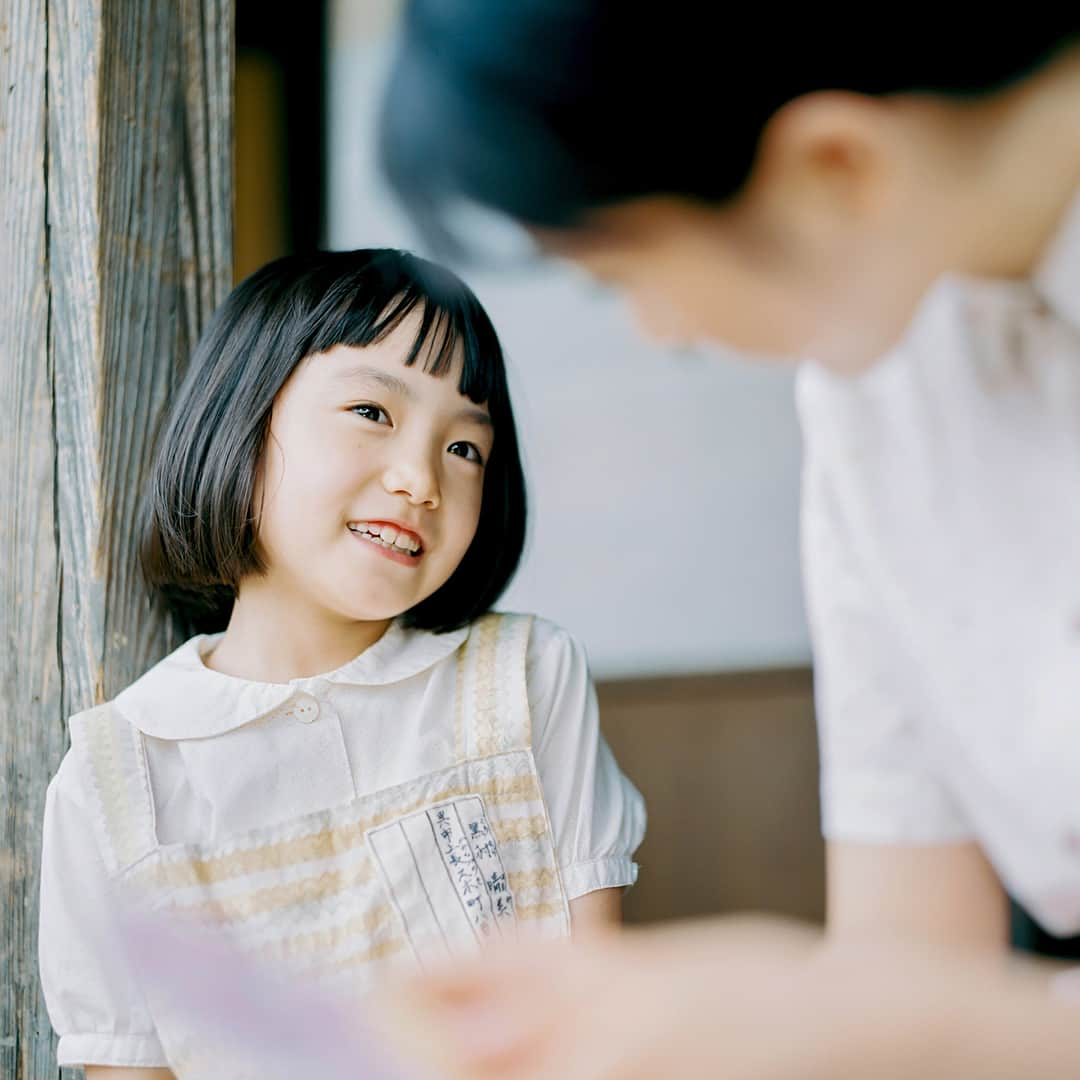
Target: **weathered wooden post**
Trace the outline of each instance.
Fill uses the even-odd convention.
[[[147,598],[137,575],[133,525],[155,425],[198,331],[231,283],[233,0],[0,0],[0,688],[0,1076],[17,1080],[57,1077],[53,1043],[37,980],[36,931],[40,823],[46,786],[66,747],[68,714],[114,693],[173,644],[166,618]]]

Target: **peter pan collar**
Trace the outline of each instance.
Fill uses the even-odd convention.
[[[141,732],[157,738],[173,740],[205,738],[223,734],[269,713],[300,692],[317,694],[332,685],[377,686],[400,682],[425,671],[452,654],[468,637],[468,627],[442,634],[405,628],[396,619],[377,642],[337,670],[280,684],[255,682],[218,672],[206,666],[203,659],[222,635],[199,635],[187,641],[117,696],[114,703],[119,712]]]

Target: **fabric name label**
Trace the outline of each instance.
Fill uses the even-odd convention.
[[[409,942],[419,961],[474,950],[479,943],[517,932],[514,903],[498,848],[481,796],[464,796],[421,810],[369,831],[367,837],[380,874],[401,919]]]

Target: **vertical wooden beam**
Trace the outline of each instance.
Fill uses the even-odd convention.
[[[14,16],[1,28],[5,95],[0,105],[0,197],[3,201],[3,270],[0,279],[0,614],[0,678],[5,688],[0,725],[3,924],[0,955],[0,1075],[16,1079],[56,1076],[50,1032],[38,989],[36,962],[37,859],[45,785],[63,756],[67,715],[112,695],[174,644],[171,627],[140,586],[135,524],[152,442],[165,401],[181,374],[193,341],[231,283],[233,0],[14,0]]]
[[[48,348],[49,320],[46,167],[47,144],[47,49],[46,0],[13,0],[0,17],[0,831],[0,1077],[56,1076],[49,1029],[38,991],[35,949],[37,846],[45,788],[65,746],[58,644],[60,569],[55,503],[55,440],[51,368]]]
[[[58,503],[64,572],[63,662],[66,705],[73,709],[115,693],[172,644],[165,622],[150,611],[138,580],[134,525],[151,443],[162,407],[208,314],[224,295],[231,279],[231,16],[224,0],[50,0],[50,36],[68,42],[68,48],[49,50],[49,199],[58,212],[51,225],[50,253],[60,489]]]

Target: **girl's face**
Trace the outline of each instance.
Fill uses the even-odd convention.
[[[417,310],[378,344],[365,347],[340,346],[303,360],[276,397],[256,492],[259,550],[267,570],[258,587],[279,589],[286,598],[347,622],[385,620],[401,614],[431,595],[451,577],[473,540],[480,514],[485,467],[494,443],[488,408],[476,405],[458,392],[461,360],[439,378],[425,373],[426,348],[410,368],[403,363],[415,339],[421,315]]]

